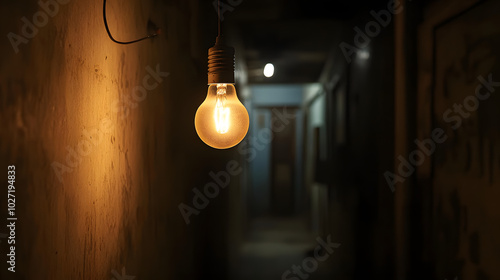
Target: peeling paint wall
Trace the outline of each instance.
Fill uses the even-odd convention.
[[[500,232],[498,198],[500,194],[500,164],[499,139],[500,99],[497,95],[500,77],[500,68],[498,60],[500,42],[499,19],[500,2],[490,1],[467,9],[459,16],[453,17],[445,24],[435,28],[434,72],[431,77],[435,83],[432,89],[432,125],[437,129],[442,129],[444,142],[436,144],[436,151],[433,159],[431,183],[425,187],[431,196],[432,226],[432,245],[434,250],[436,279],[443,276],[450,278],[455,274],[461,279],[476,279],[487,280],[500,278],[500,272],[498,268],[500,243],[498,237]],[[458,108],[463,108],[463,114],[459,114]],[[420,113],[419,118],[428,117]]]

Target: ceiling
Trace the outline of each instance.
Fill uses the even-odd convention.
[[[339,1],[335,0],[243,0],[237,1],[233,0],[233,3],[241,3],[223,14],[224,18],[223,25],[230,25],[240,41],[247,69],[249,83],[308,83],[317,82],[329,53],[334,46],[335,39],[339,38],[342,24],[350,21],[357,15],[364,12],[368,13],[372,9],[381,9],[387,5],[388,0]],[[272,63],[275,67],[275,74],[270,78],[263,77],[263,69],[266,63]]]

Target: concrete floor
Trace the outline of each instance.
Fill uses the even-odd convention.
[[[301,265],[303,261],[317,245],[316,236],[312,234],[307,225],[307,220],[300,218],[261,218],[253,221],[251,225],[245,241],[242,245],[240,251],[240,255],[230,278],[236,280],[247,280],[296,279],[297,276],[292,274],[283,279],[284,272],[291,269],[292,265]],[[318,269],[310,274],[307,279],[328,279],[331,275],[331,268],[327,260],[319,264]]]

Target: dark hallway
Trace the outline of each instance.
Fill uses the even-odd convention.
[[[276,280],[378,279],[391,280],[500,280],[500,207],[496,201],[500,196],[500,0],[266,0],[85,0],[4,1],[0,2],[0,151],[0,167],[5,174],[0,203],[0,279],[19,280],[155,280],[159,279]]]

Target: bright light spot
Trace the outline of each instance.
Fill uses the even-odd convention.
[[[230,109],[226,105],[227,98],[226,94],[227,84],[217,84],[217,89],[216,104],[214,112],[214,119],[216,127],[216,131],[221,134],[227,133],[229,129],[230,115]]]
[[[230,113],[230,109],[224,106],[224,102],[218,99],[216,102],[216,107],[214,113],[214,118],[216,127],[216,131],[221,134],[224,134],[228,132],[229,128]]]
[[[357,53],[358,57],[361,59],[366,59],[370,58],[370,53],[366,50],[359,50]]]
[[[268,78],[273,76],[274,72],[274,68],[273,64],[269,63],[267,63],[264,68],[264,72],[263,70],[264,76],[268,77]]]

